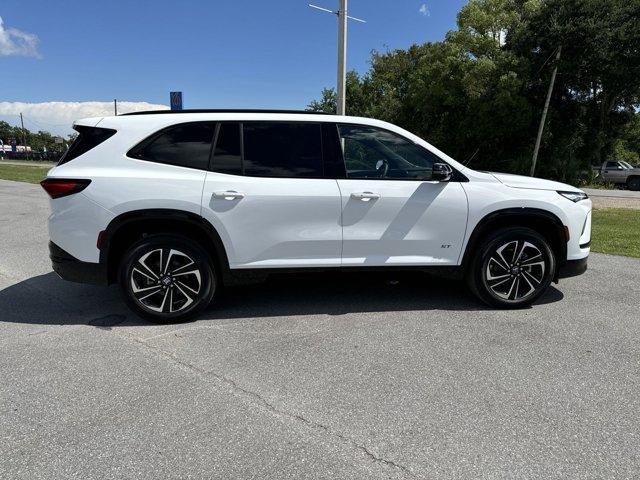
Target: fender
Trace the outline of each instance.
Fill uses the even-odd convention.
[[[465,270],[470,261],[479,241],[483,235],[489,232],[494,228],[497,228],[511,224],[519,218],[532,220],[545,223],[553,227],[551,233],[558,266],[562,266],[566,261],[567,255],[568,229],[556,215],[549,211],[535,208],[521,207],[523,208],[510,208],[497,210],[488,214],[477,223],[467,242],[463,257],[461,264]]]
[[[171,209],[147,209],[131,211],[122,214],[112,220],[104,231],[99,235],[98,246],[100,251],[99,260],[100,264],[109,265],[110,257],[114,239],[127,227],[132,227],[141,222],[154,221],[185,225],[200,232],[207,241],[213,248],[214,260],[218,262],[218,266],[226,276],[229,271],[229,263],[225,248],[220,236],[214,227],[204,218],[191,212]]]

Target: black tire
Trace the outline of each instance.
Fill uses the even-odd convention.
[[[125,301],[130,309],[139,316],[155,323],[179,323],[192,318],[208,306],[219,286],[213,260],[198,244],[184,237],[173,235],[149,235],[136,243],[122,256],[118,277]]]
[[[548,241],[544,237],[533,230],[522,227],[509,227],[500,230],[487,237],[479,244],[476,256],[471,262],[467,272],[467,282],[471,291],[480,299],[491,306],[503,308],[521,308],[529,306],[545,292],[554,278],[556,269],[556,259]]]
[[[634,191],[640,191],[640,177],[632,177],[632,178],[628,180],[627,186],[629,190]]]

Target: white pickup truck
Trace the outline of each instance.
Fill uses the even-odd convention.
[[[603,181],[618,184],[623,184],[627,186],[629,190],[640,191],[640,168],[637,168],[624,161],[606,161],[599,170],[599,173]]]

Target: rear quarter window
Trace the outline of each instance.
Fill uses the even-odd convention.
[[[74,128],[78,133],[78,135],[72,143],[65,154],[61,158],[57,165],[64,164],[76,158],[94,148],[105,141],[116,133],[116,130],[111,129],[85,126],[74,126]]]

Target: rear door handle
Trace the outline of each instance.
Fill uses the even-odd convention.
[[[351,194],[351,198],[367,202],[381,198],[381,195],[376,193],[368,192],[360,192],[358,193],[353,193]]]
[[[228,191],[222,191],[214,192],[212,196],[215,198],[230,200],[240,199],[244,198],[244,194],[236,191],[232,191],[230,190]]]

